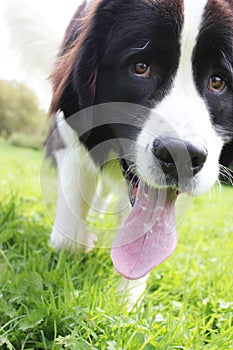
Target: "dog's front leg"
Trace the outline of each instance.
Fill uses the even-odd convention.
[[[87,251],[93,249],[96,238],[94,235],[89,232],[86,222],[87,215],[95,193],[95,172],[88,169],[84,151],[80,145],[75,144],[70,147],[62,148],[56,152],[56,157],[59,175],[58,180],[58,194],[56,216],[52,232],[50,241],[52,245],[59,249],[63,247],[73,251],[82,248]]]
[[[122,277],[120,281],[120,284],[118,290],[122,295],[122,296],[127,303],[127,307],[128,311],[131,311],[136,305],[142,301],[142,297],[144,292],[146,288],[147,282],[149,276],[149,272],[148,274],[141,278],[137,280],[129,280]]]

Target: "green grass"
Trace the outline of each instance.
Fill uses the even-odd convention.
[[[108,250],[97,249],[89,254],[78,254],[73,256],[64,251],[59,253],[47,245],[51,224],[41,200],[40,179],[40,162],[41,156],[39,152],[0,144],[0,330],[0,349],[63,349],[78,350],[87,349],[114,350],[127,349],[131,350],[201,349],[220,350],[233,349],[233,276],[232,272],[233,258],[233,222],[232,218],[233,198],[233,188],[222,187],[222,194],[217,187],[204,197],[193,199],[189,210],[179,228],[179,243],[176,252],[165,262],[152,272],[143,300],[133,311],[128,312],[126,305],[114,291],[119,279],[113,269]]]

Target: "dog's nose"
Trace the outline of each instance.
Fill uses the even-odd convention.
[[[177,180],[180,177],[184,178],[191,177],[197,174],[202,168],[207,158],[207,150],[203,146],[195,145],[190,142],[184,141],[174,138],[165,138],[163,139],[155,139],[153,143],[153,147],[152,151],[154,155],[159,162],[161,167],[165,174],[171,176]]]

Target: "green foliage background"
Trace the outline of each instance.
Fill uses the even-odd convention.
[[[47,118],[46,114],[40,107],[36,96],[33,91],[26,86],[16,81],[12,81],[0,80],[0,135],[3,137],[8,139],[13,145],[26,146],[34,148],[38,148],[42,146],[45,137],[47,126],[46,120]]]

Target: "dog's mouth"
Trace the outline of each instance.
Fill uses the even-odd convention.
[[[129,195],[132,207],[130,214],[121,227],[113,243],[111,253],[111,257],[116,270],[123,276],[129,279],[138,279],[144,276],[152,269],[161,263],[170,256],[175,249],[177,244],[177,233],[175,219],[175,203],[179,193],[177,188],[166,187],[162,188],[153,188],[148,185],[141,179],[135,175],[130,177],[129,186]]]

